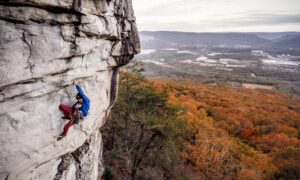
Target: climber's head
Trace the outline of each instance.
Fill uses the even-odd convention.
[[[83,99],[79,93],[76,95],[76,98],[78,102],[78,103],[82,104],[83,103]]]

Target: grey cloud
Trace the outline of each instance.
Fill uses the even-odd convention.
[[[274,25],[293,24],[300,24],[300,14],[274,14],[268,13],[266,14],[261,13],[257,14],[249,14],[242,17],[230,19],[220,19],[219,22],[226,22],[232,25],[237,26],[242,26],[261,25]]]
[[[244,27],[249,26],[272,25],[279,25],[292,24],[296,24],[300,25],[300,14],[272,14],[268,13],[270,14],[248,14],[243,17],[227,19],[229,18],[221,18],[221,17],[217,19],[209,21],[195,22],[178,21],[162,22],[156,21],[155,23],[151,22],[146,22],[147,26],[151,26],[155,29],[160,29],[158,28],[171,30],[172,29],[189,31],[187,30],[193,31],[197,29],[201,29],[201,31],[208,31],[211,29],[225,27]]]
[[[281,29],[287,29],[287,27],[291,27],[293,31],[300,31],[300,6],[293,6],[296,4],[300,4],[294,0],[289,0],[290,3],[279,0],[273,0],[277,2],[277,7],[267,6],[266,8],[262,8],[262,6],[256,6],[261,2],[258,0],[160,0],[162,1],[154,0],[150,2],[145,0],[135,0],[140,2],[144,1],[145,3],[140,4],[144,7],[137,11],[137,21],[141,30],[163,30],[186,31],[218,31],[224,29],[228,30],[233,29],[237,29],[251,27],[264,27],[268,26],[271,28],[277,26],[277,31]],[[251,1],[252,3],[250,7],[244,6]],[[282,4],[282,8],[278,7],[278,3]],[[152,6],[147,8],[147,2]],[[294,8],[290,10],[290,7],[296,7]],[[264,1],[265,5],[268,3]]]

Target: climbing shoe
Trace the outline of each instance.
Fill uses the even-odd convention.
[[[57,141],[61,141],[59,140],[63,139],[64,136],[63,135],[59,135],[57,138]]]

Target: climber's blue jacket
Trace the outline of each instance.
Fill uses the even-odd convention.
[[[83,101],[81,108],[81,110],[83,114],[84,117],[85,115],[85,118],[88,114],[88,112],[90,108],[90,100],[84,93],[80,86],[81,85],[76,85],[76,88],[81,97],[82,97]]]

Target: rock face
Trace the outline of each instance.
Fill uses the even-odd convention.
[[[110,109],[116,99],[118,75],[118,70],[120,66],[127,64],[140,49],[139,40],[131,0],[0,0],[0,152],[0,179],[95,179],[103,173],[102,156],[102,143],[100,129],[104,124]],[[59,141],[55,137],[60,134],[67,121],[60,119],[62,115],[58,108],[59,104],[63,103],[72,105],[75,101],[76,90],[74,84],[79,82],[91,101],[91,108],[88,117],[82,122],[82,126],[75,125],[70,128],[67,137]]]

